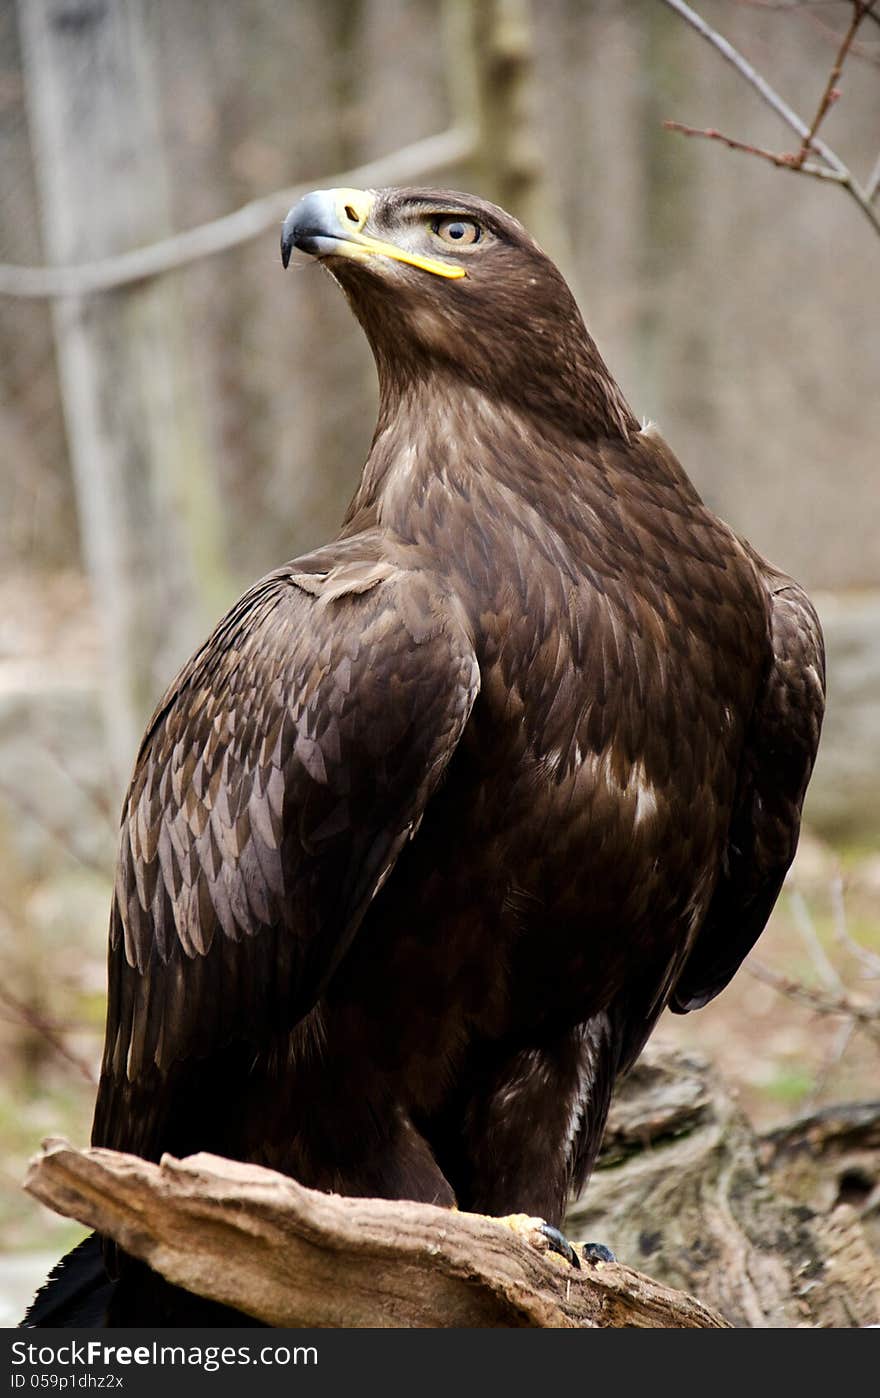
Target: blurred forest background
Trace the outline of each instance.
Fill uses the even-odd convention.
[[[660,0],[473,0],[0,0],[0,869],[0,1237],[11,1324],[17,1295],[78,1232],[21,1195],[23,1163],[46,1133],[87,1142],[103,1025],[105,941],[119,805],[143,722],[174,670],[250,580],[334,534],[370,444],[376,393],[368,347],[339,295],[315,266],[282,274],[277,236],[285,199],[259,236],[151,279],[82,297],[49,298],[9,268],[88,264],[213,220],[280,190],[338,182],[345,172],[441,132],[438,167],[385,182],[440,184],[510,198],[569,275],[592,333],[637,412],[656,421],[708,502],[760,550],[808,586],[820,607],[829,647],[829,714],[798,861],[758,953],[771,975],[743,971],[719,1002],[684,1021],[665,1017],[657,1037],[711,1053],[756,1122],[768,1125],[825,1102],[877,1096],[878,1040],[858,1017],[824,1012],[781,993],[770,978],[796,981],[833,1004],[870,1005],[880,936],[880,238],[859,209],[834,186],[663,128],[669,118],[781,151],[799,144],[735,71]],[[700,0],[700,14],[744,52],[808,122],[813,118],[853,4]],[[880,23],[862,24],[821,132],[854,172],[870,172],[880,150]],[[510,78],[503,130],[480,105],[482,80]],[[476,150],[459,135],[477,124]]]

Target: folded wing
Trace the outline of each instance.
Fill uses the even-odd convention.
[[[400,571],[372,551],[349,541],[303,568],[293,564],[262,580],[234,607],[171,687],[146,732],[123,813],[117,880],[111,918],[108,1024],[93,1142],[151,1153],[156,1142],[131,1138],[124,1119],[132,1085],[161,1077],[182,1060],[209,1055],[232,1040],[263,1044],[275,1031],[292,1026],[314,1005],[354,937],[366,909],[414,831],[463,731],[479,686],[475,656],[449,597],[429,577]]]
[[[676,985],[669,1007],[680,1014],[704,1006],[726,986],[760,935],[773,908],[797,846],[802,806],[816,754],[824,710],[825,670],[822,634],[813,606],[799,585],[763,565],[769,591],[771,652],[767,674],[752,715],[739,774],[736,802],[722,868],[708,913]]]

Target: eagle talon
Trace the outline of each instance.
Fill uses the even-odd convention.
[[[569,1265],[579,1270],[581,1266],[580,1259],[575,1249],[562,1232],[539,1217],[523,1214],[514,1214],[499,1217],[482,1215],[507,1228],[528,1245],[546,1253],[556,1254]]]
[[[600,1243],[586,1242],[581,1245],[581,1254],[585,1261],[593,1265],[617,1261],[615,1254],[606,1246]]]
[[[579,1270],[582,1265],[575,1249],[561,1231],[543,1221],[538,1229],[548,1240],[550,1250],[559,1254],[575,1268]]]

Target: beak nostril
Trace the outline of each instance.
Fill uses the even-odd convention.
[[[356,223],[359,221],[357,212],[351,204],[346,204],[344,210],[346,216],[351,222]]]

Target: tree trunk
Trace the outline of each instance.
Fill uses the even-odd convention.
[[[183,330],[174,282],[167,278],[106,294],[55,301],[54,323],[67,431],[75,475],[83,549],[102,626],[106,658],[106,717],[113,760],[120,782],[129,769],[144,719],[173,671],[199,639],[224,594],[214,498],[189,383]],[[154,50],[142,0],[99,5],[83,0],[19,0],[30,121],[41,192],[46,250],[52,264],[92,262],[167,235],[170,223],[157,100],[150,67]]]
[[[535,56],[529,0],[446,0],[446,20],[451,116],[454,123],[470,125],[475,132],[475,152],[472,164],[477,191],[518,217],[552,256],[559,258],[562,235],[559,220],[549,202],[548,187],[536,126]]]

